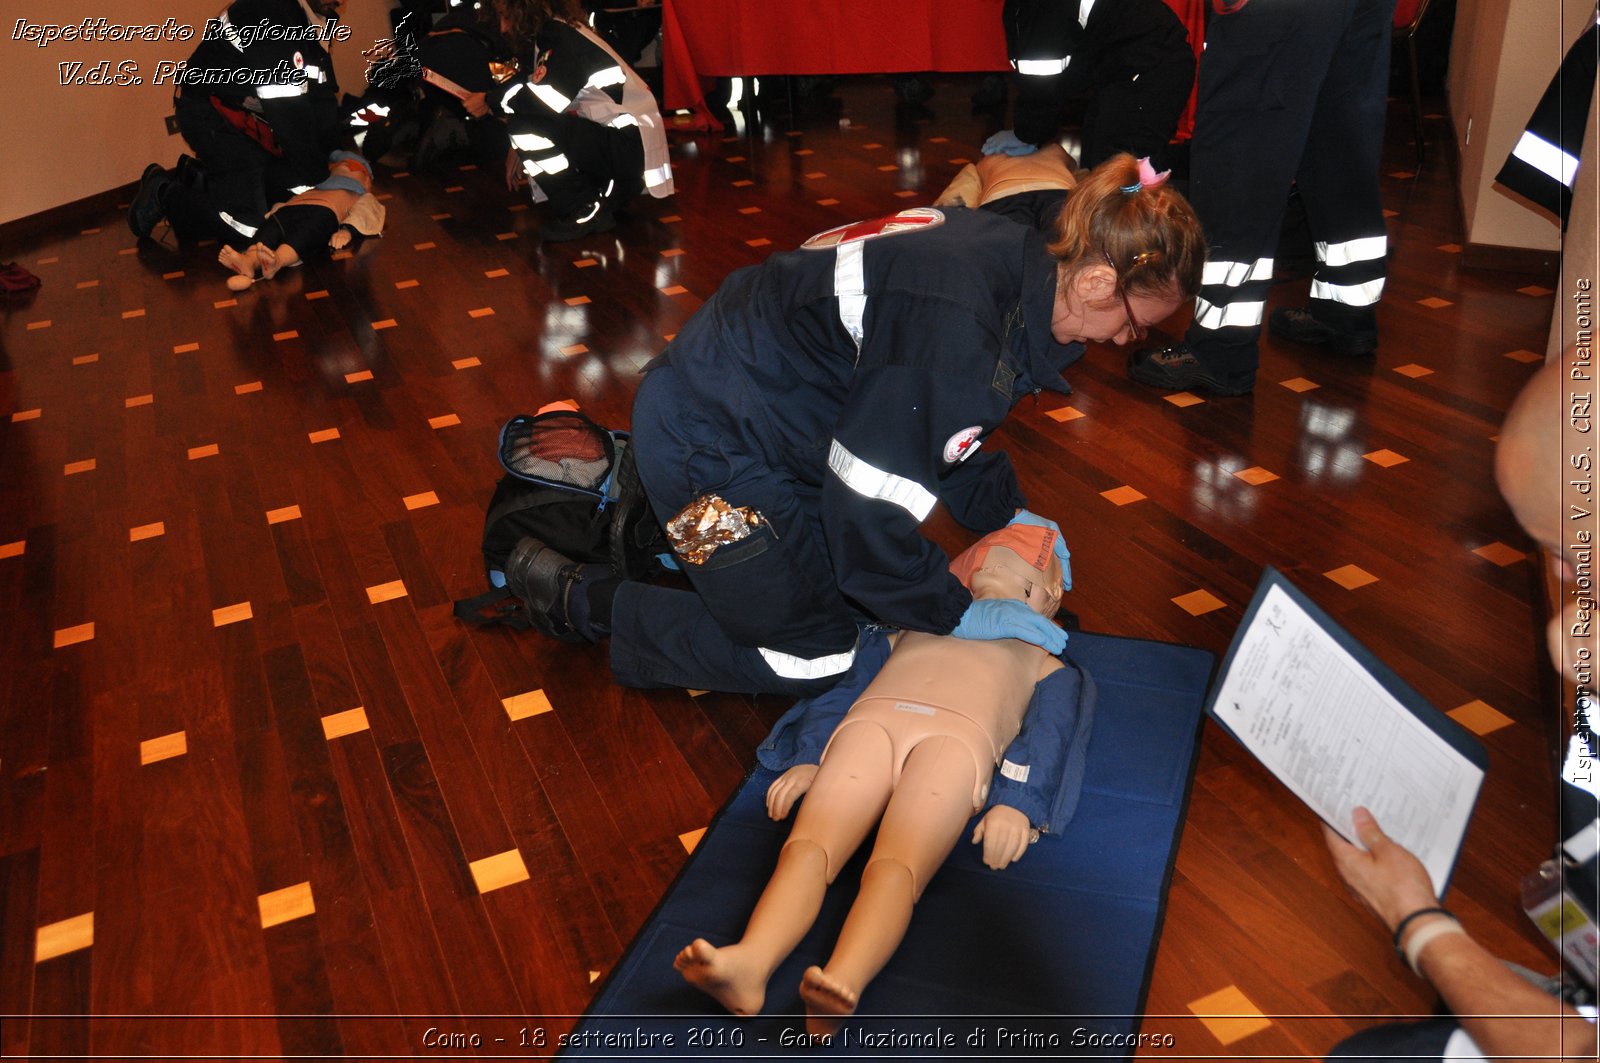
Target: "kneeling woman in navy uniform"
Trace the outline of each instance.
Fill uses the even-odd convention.
[[[985,210],[918,208],[820,233],[798,249],[733,273],[647,370],[633,407],[632,431],[639,476],[694,591],[615,581],[600,566],[580,567],[537,543],[522,565],[530,600],[554,635],[610,636],[613,673],[621,684],[803,694],[827,689],[850,667],[864,623],[977,638],[1017,637],[1059,653],[1066,635],[1020,601],[979,601],[949,572],[946,554],[918,530],[937,502],[974,532],[986,533],[1017,521],[1056,526],[1029,512],[1008,455],[983,443],[1021,397],[1045,389],[1068,392],[1060,372],[1083,354],[1085,340],[1128,343],[1194,295],[1205,252],[1201,229],[1187,203],[1144,164],[1121,154],[1086,176],[1056,218],[1048,247],[1040,232]]]

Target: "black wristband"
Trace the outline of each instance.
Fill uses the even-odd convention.
[[[1392,941],[1396,952],[1405,960],[1405,955],[1401,944],[1404,931],[1413,920],[1426,915],[1443,915],[1459,923],[1458,917],[1447,909],[1439,906],[1432,906],[1418,909],[1405,916],[1398,924],[1393,933]]]

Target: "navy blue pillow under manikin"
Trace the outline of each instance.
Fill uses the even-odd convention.
[[[1042,839],[1018,862],[998,873],[981,866],[979,848],[964,840],[925,892],[901,948],[863,995],[857,1014],[829,1044],[808,1046],[807,1055],[881,1055],[933,1059],[955,1055],[1026,1055],[1030,1051],[1115,1058],[1138,1029],[1187,798],[1213,656],[1205,650],[1154,642],[1074,632],[1067,651],[1097,682],[1099,698],[1080,807],[1060,837]],[[771,980],[762,1015],[739,1020],[682,980],[671,964],[676,953],[697,935],[719,945],[735,941],[773,868],[791,823],[768,820],[763,800],[774,773],[757,768],[724,807],[569,1039],[564,1056],[608,1058],[672,1055],[717,1059],[770,1058],[804,1038],[804,1012],[796,990],[805,966],[824,963],[852,901],[871,838],[838,876],[815,926]]]

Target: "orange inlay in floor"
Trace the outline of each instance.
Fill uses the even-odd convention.
[[[197,460],[216,455],[220,452],[220,448],[218,444],[209,444],[193,448],[188,449],[187,454],[189,461]]]
[[[1413,363],[1397,367],[1393,370],[1399,374],[1413,379],[1433,374],[1434,370],[1418,364]]]
[[[1391,172],[1388,176],[1395,179],[1410,179],[1415,177],[1415,173],[1411,171],[1398,171],[1394,172]]]
[[[468,314],[470,318],[479,318],[488,316],[492,316],[496,313],[492,307],[481,307],[468,310]]]
[[[1528,555],[1506,544],[1497,541],[1489,543],[1472,551],[1476,555],[1502,568],[1526,559]]]
[[[528,880],[530,876],[520,851],[515,848],[495,855],[471,862],[469,866],[475,882],[481,894]]]
[[[686,293],[687,289],[679,284],[660,288],[661,294],[669,296],[673,296]]]
[[[47,319],[30,322],[25,326],[28,331],[44,329],[51,327],[52,321]]]
[[[358,706],[352,709],[322,717],[321,722],[326,740],[331,741],[340,737],[368,730],[370,725],[363,706]]]
[[[1226,603],[1209,592],[1203,589],[1198,589],[1170,600],[1193,616],[1198,616],[1224,607]]]
[[[509,719],[515,721],[553,711],[553,707],[543,689],[535,689],[501,700]]]
[[[253,619],[253,610],[250,602],[246,601],[213,610],[213,627],[220,627]]]
[[[678,333],[668,333],[663,335],[664,341],[669,343],[673,341]]]
[[[142,308],[124,311],[121,315],[122,319],[127,320],[145,317],[146,311]]]
[[[530,205],[526,203],[515,203],[506,207],[507,212],[514,213],[524,212],[529,210]]]
[[[93,911],[40,927],[36,930],[35,963],[41,963],[56,957],[91,947],[93,943],[94,930]]]
[[[260,895],[258,901],[262,929],[267,929],[297,919],[314,914],[315,908],[310,882],[303,882],[292,886]]]
[[[1382,213],[1385,218],[1392,218],[1398,216],[1400,212],[1390,209],[1385,209]]]
[[[1462,245],[1455,243],[1438,245],[1436,249],[1447,253],[1460,253],[1463,249]]]
[[[430,214],[430,220],[437,221],[448,220],[453,216],[448,212]]]
[[[308,439],[311,444],[317,444],[338,439],[340,438],[340,430],[335,427],[308,433]]]
[[[408,596],[408,592],[403,581],[398,580],[365,588],[370,604],[378,604]]]
[[[792,153],[796,156],[808,156],[814,154],[814,149],[798,149]]]
[[[77,282],[76,288],[80,290],[98,287],[101,282],[97,279]]]
[[[1125,485],[1120,487],[1101,492],[1101,496],[1119,507],[1143,500],[1148,496],[1129,485]]]
[[[565,305],[574,307],[576,306],[587,305],[591,303],[591,299],[587,296],[575,296],[564,300]]]
[[[99,234],[102,230],[98,227],[93,227],[91,228],[87,228],[80,231],[80,235],[94,235]]]
[[[1324,576],[1347,590],[1357,589],[1377,581],[1377,577],[1356,565],[1350,564],[1325,572]]]
[[[753,248],[766,246],[770,245],[772,241],[766,238],[758,238],[745,241],[748,246]]]
[[[185,276],[185,272],[181,270],[165,273],[161,276],[163,280],[171,280],[183,278]]]
[[[876,168],[879,172],[893,172],[899,170],[899,166],[894,164],[887,164],[885,165],[881,165]]]
[[[179,731],[169,734],[140,742],[140,762],[141,766],[185,755],[187,751],[186,731]]]
[[[866,143],[860,146],[865,150],[872,150],[880,148],[884,145],[880,143],[875,142],[873,143]]]
[[[559,353],[566,357],[574,356],[579,354],[588,353],[589,349],[586,345],[580,343],[559,348]]]
[[[414,244],[414,250],[419,252],[429,250],[436,248],[436,244],[431,241],[425,241]]]
[[[949,160],[950,164],[960,166],[967,165],[971,160],[964,157],[957,157]]]
[[[817,200],[817,205],[822,206],[830,206],[837,205],[840,201],[835,198],[825,198]]]
[[[575,260],[573,264],[575,268],[587,268],[599,265],[598,260],[590,258]]]
[[[301,519],[302,513],[298,505],[289,506],[266,511],[265,517],[268,524],[272,525],[289,521]]]
[[[474,356],[460,359],[452,361],[452,366],[457,370],[463,370],[479,366],[482,364],[480,359]]]
[[[686,852],[692,854],[700,842],[706,832],[706,828],[702,828],[679,835],[679,840]]]
[[[96,459],[91,458],[75,462],[67,463],[64,467],[64,475],[74,475],[93,470],[96,468]]]
[[[98,363],[100,356],[97,352],[93,354],[79,356],[72,358],[72,365],[78,366]]]
[[[1423,306],[1430,309],[1441,309],[1445,307],[1453,305],[1452,301],[1437,297],[1428,297],[1417,301],[1419,305]]]
[[[669,249],[666,249],[660,252],[661,256],[668,258],[681,256],[686,252],[681,248],[673,248]]]
[[[348,384],[352,384],[369,381],[375,378],[372,370],[362,370],[353,372],[345,375],[344,379]]]
[[[285,330],[285,331],[274,333],[273,338],[275,342],[283,342],[291,340],[298,339],[300,335],[297,330]]]
[[[736,188],[740,188],[753,186],[754,181],[749,179],[741,179],[732,182],[732,186]]]
[[[1189,1003],[1188,1008],[1223,1046],[1231,1045],[1257,1032],[1269,1028],[1272,1024],[1250,1000],[1235,986],[1230,986]]]
[[[928,143],[933,144],[941,144],[948,143],[948,137],[938,136],[940,137],[933,137],[928,139]]]
[[[197,341],[173,346],[172,351],[174,355],[194,352],[200,350],[200,345]]]
[[[681,222],[681,216],[675,215],[671,215],[667,216],[664,216],[658,219],[662,224],[672,224]]]
[[[461,424],[461,418],[457,415],[452,413],[435,417],[429,419],[429,427],[436,430]]]
[[[804,173],[804,178],[808,180],[815,180],[825,178],[828,176],[826,172],[822,171],[813,171]]]
[[[234,388],[236,395],[242,395],[262,391],[264,386],[261,381],[254,381],[237,385]]]
[[[328,290],[316,290],[305,293],[305,300],[312,301],[322,299],[329,298],[330,294]]]
[[[403,497],[403,502],[408,511],[438,505],[440,500],[434,490]]]
[[[458,185],[444,187],[443,191],[447,194],[452,194],[464,191],[464,186]]]
[[[484,276],[489,279],[498,279],[509,275],[509,270],[504,268],[500,268],[492,270],[485,271]]]
[[[219,300],[213,302],[214,309],[222,309],[234,307],[238,306],[238,300],[234,298]]]
[[[1534,297],[1543,297],[1553,294],[1552,290],[1542,286],[1536,285],[1531,285],[1516,289],[1519,293]]]
[[[686,692],[693,698],[697,698],[709,692],[708,690],[692,689],[687,689]]]
[[[1277,474],[1258,466],[1242,470],[1234,474],[1236,478],[1254,486],[1262,485],[1280,478]]]
[[[38,259],[36,264],[43,265],[47,265],[59,263],[59,256],[52,256]]]
[[[20,540],[8,543],[0,544],[0,559],[6,559],[21,556],[25,553],[26,540]]]
[[[894,196],[900,198],[908,198],[916,196],[920,193],[915,190],[906,189],[908,190],[900,190],[893,193]]]
[[[745,215],[751,215],[762,212],[762,208],[753,206],[747,206],[749,207],[739,208],[738,212]]]
[[[1410,461],[1408,457],[1388,449],[1380,449],[1364,454],[1363,458],[1382,467],[1387,468]]]
[[[1468,729],[1481,736],[1514,724],[1512,719],[1481,700],[1474,700],[1447,712],[1450,717]]]
[[[42,408],[33,408],[33,409],[14,412],[11,416],[11,422],[16,423],[38,419],[42,416]]]
[[[1526,349],[1520,349],[1515,351],[1507,352],[1504,357],[1512,360],[1527,364],[1543,361],[1543,355],[1537,353]]]
[[[165,531],[164,523],[159,521],[129,528],[129,542],[135,542],[157,537],[163,536]]]
[[[1064,423],[1078,419],[1087,415],[1073,406],[1065,406],[1060,408],[1047,411],[1045,415],[1056,421]]]
[[[136,254],[138,250],[137,246],[119,249],[116,253],[120,256],[124,256]],[[201,241],[196,244],[197,247],[202,247],[209,243],[214,243],[214,241]]]
[[[95,636],[95,625],[92,621],[71,627],[55,630],[53,641],[53,647],[58,649],[84,642],[93,640]]]
[[[1204,403],[1206,399],[1189,392],[1180,392],[1163,396],[1165,400],[1177,407],[1184,408]]]
[[[505,241],[517,239],[519,238],[519,234],[515,232],[505,232],[496,234],[496,241]]]

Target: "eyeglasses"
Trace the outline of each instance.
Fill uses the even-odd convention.
[[[1130,333],[1131,341],[1137,341],[1143,339],[1147,334],[1147,329],[1136,320],[1126,291],[1123,287],[1119,276],[1117,280],[1117,289],[1123,303]],[[1115,277],[1117,273],[1117,268],[1108,251],[1103,250],[1102,254]]]

